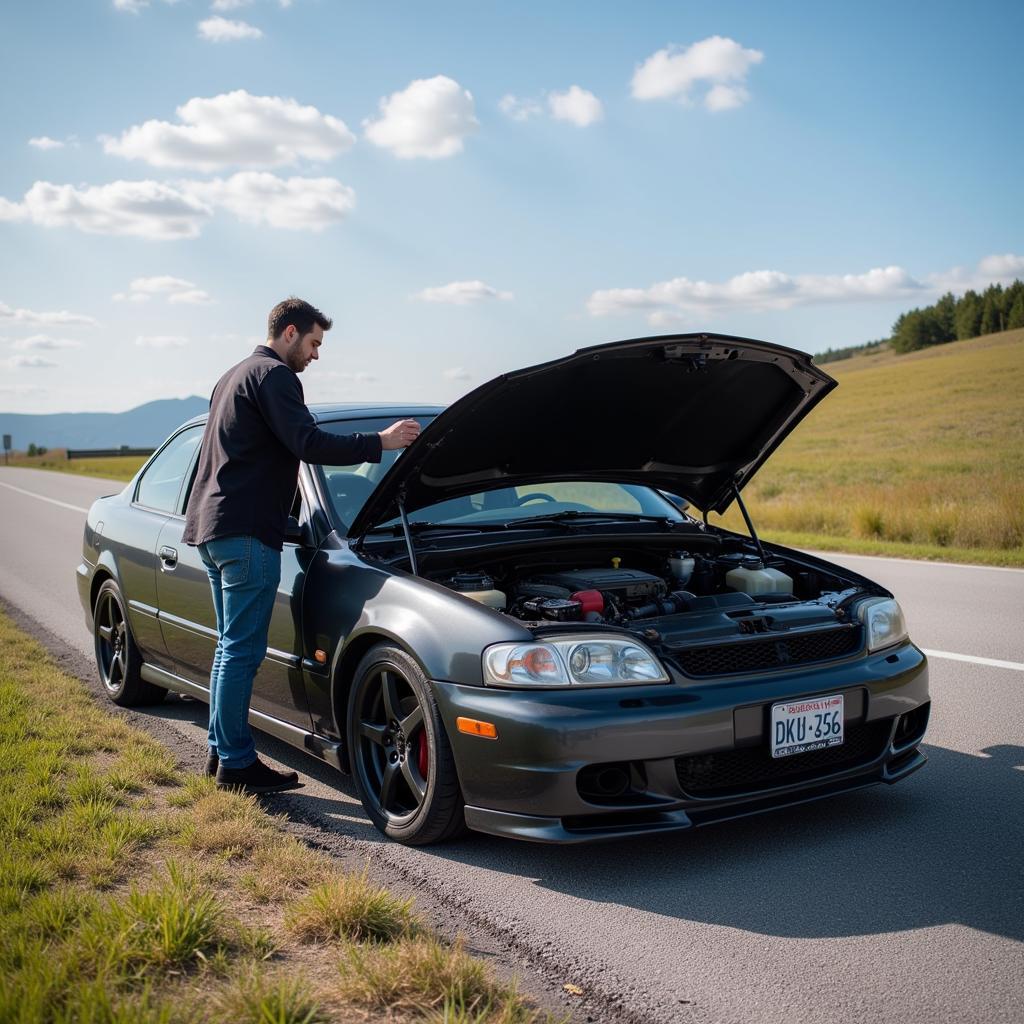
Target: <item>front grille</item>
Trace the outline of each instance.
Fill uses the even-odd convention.
[[[672,652],[670,657],[687,676],[706,677],[788,667],[792,665],[836,659],[856,652],[861,646],[861,626],[843,626],[817,632],[744,641],[733,643],[684,648]]]
[[[891,729],[891,719],[862,724],[846,724],[844,743],[834,747],[773,759],[768,744],[722,752],[676,758],[676,773],[681,788],[688,794],[705,798],[733,795],[797,783],[869,763],[881,755],[888,742]]]

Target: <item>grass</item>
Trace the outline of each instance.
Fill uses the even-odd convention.
[[[330,858],[299,843],[252,797],[217,790],[211,779],[179,775],[167,750],[96,703],[78,681],[60,671],[43,649],[0,613],[0,1021],[22,1024],[326,1024],[330,1021],[444,1021],[480,1024],[537,1024],[551,1019],[494,976],[487,965],[433,936],[407,899],[395,897],[360,873],[346,873]]]
[[[43,455],[29,456],[23,453],[10,453],[8,464],[13,467],[40,469],[126,481],[130,481],[148,458],[141,456],[124,456],[66,459],[66,449],[50,449]]]
[[[1024,567],[1024,347],[1024,330],[1015,330],[902,355],[886,352],[860,355],[824,366],[841,385],[819,405],[782,445],[743,494],[758,533],[766,539],[793,546]],[[722,517],[712,515],[709,521],[746,533],[739,512],[734,506]]]

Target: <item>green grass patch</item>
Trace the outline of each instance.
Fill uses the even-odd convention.
[[[373,885],[365,874],[338,876],[316,887],[289,909],[285,920],[292,932],[304,941],[326,941],[348,939],[355,942],[389,942],[420,929],[412,913],[413,900],[394,897],[386,889]]]
[[[510,989],[496,984],[483,964],[431,937],[413,912],[411,900],[396,898],[361,874],[345,874],[331,859],[290,837],[253,797],[217,790],[209,778],[179,776],[169,755],[155,740],[109,713],[75,680],[61,672],[42,648],[0,613],[0,1021],[23,1024],[315,1024],[332,1020],[389,1020],[450,1013],[444,1020],[520,1024],[549,1020]],[[411,967],[409,976],[390,990],[382,977],[389,965]],[[334,980],[340,948],[347,965],[339,983]]]
[[[125,456],[67,459],[66,449],[50,449],[43,455],[30,456],[22,453],[12,453],[7,464],[14,467],[39,469],[125,481],[131,480],[148,458],[143,456]]]

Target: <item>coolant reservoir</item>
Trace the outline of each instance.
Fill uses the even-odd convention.
[[[484,573],[458,573],[445,583],[446,585],[464,596],[497,610],[505,610],[507,606],[507,595],[493,586],[494,581]]]
[[[672,553],[668,560],[671,573],[681,586],[688,583],[694,570],[695,558],[682,551]]]
[[[764,567],[762,562],[754,556],[743,559],[740,565],[726,573],[725,578],[726,585],[731,589],[750,595],[773,593],[792,593],[792,581],[790,577],[778,570]]]

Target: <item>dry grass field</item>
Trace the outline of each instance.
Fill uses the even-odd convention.
[[[828,363],[823,368],[838,380],[840,386],[816,408],[781,447],[743,494],[756,528],[766,539],[802,546],[1005,565],[1024,565],[1024,330],[1016,330],[896,356],[888,352]],[[734,506],[718,522],[742,532],[742,519]]]

